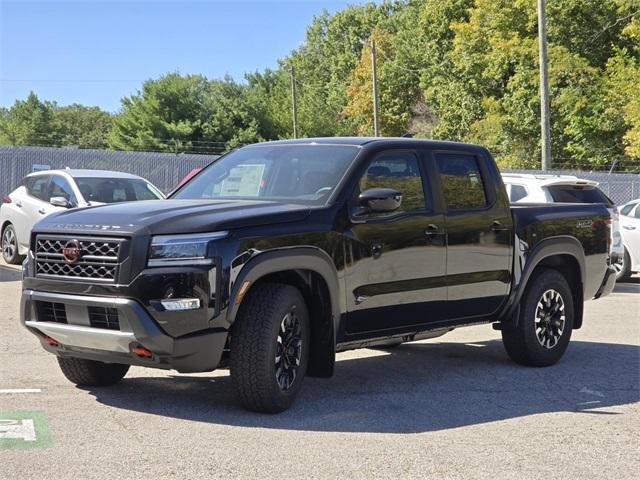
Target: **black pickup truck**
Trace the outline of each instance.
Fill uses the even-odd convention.
[[[510,206],[499,172],[489,152],[480,146],[414,139],[328,138],[270,142],[243,147],[220,158],[164,200],[116,204],[62,212],[41,221],[33,230],[24,271],[21,319],[47,351],[56,354],[63,373],[73,384],[106,386],[120,381],[132,365],[199,373],[229,366],[232,382],[244,407],[260,412],[279,412],[291,406],[305,376],[328,377],[333,374],[336,352],[368,346],[386,347],[441,335],[461,326],[489,322],[501,332],[506,351],[515,362],[531,366],[547,366],[556,363],[566,350],[572,330],[582,327],[584,301],[610,294],[616,277],[609,256],[610,217],[604,205],[551,204]]]

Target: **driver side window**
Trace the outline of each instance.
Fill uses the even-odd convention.
[[[369,165],[365,173],[361,178],[359,183],[360,193],[372,188],[391,188],[403,193],[402,204],[398,212],[405,212],[421,210],[425,210],[425,198],[422,180],[416,155],[411,152],[401,151],[397,152],[386,152],[376,157]]]

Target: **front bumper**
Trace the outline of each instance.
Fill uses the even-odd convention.
[[[213,370],[219,365],[227,339],[227,331],[222,329],[212,329],[175,338],[163,331],[142,305],[131,299],[115,297],[102,297],[52,293],[25,289],[22,294],[21,305],[21,320],[25,327],[40,338],[45,349],[60,356],[83,358],[113,363],[118,363],[176,370],[180,372],[203,372]],[[90,324],[89,307],[99,307],[117,310],[119,322],[119,329],[96,328]],[[66,323],[43,321],[35,302],[44,302],[64,305]],[[151,358],[142,357],[132,352],[132,347],[142,346],[154,354]],[[52,338],[59,345],[49,345],[45,340],[46,336]]]

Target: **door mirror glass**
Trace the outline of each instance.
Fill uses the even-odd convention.
[[[71,202],[69,202],[66,198],[62,197],[51,197],[49,201],[50,204],[57,207],[67,208],[71,208],[72,206]]]
[[[401,207],[402,201],[402,193],[394,189],[388,188],[372,188],[361,193],[358,198],[359,203],[366,211],[362,213],[386,213],[396,211]]]

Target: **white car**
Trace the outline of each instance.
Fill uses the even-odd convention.
[[[579,178],[575,176],[565,175],[525,174],[503,173],[502,177],[511,203],[603,203],[607,208],[611,216],[611,261],[614,266],[623,261],[624,249],[620,228],[619,214],[612,200],[598,188],[598,182]]]
[[[625,204],[619,207],[620,217],[621,231],[624,249],[623,261],[615,265],[617,272],[617,277],[618,281],[628,280],[632,273],[640,272],[640,199],[636,199]]]
[[[6,263],[19,264],[28,252],[31,228],[39,221],[51,213],[65,209],[92,206],[109,203],[142,200],[155,200],[164,198],[162,192],[147,180],[134,175],[110,171],[65,169],[42,171],[27,175],[20,186],[8,195],[2,197],[0,208],[0,234],[2,255]]]

